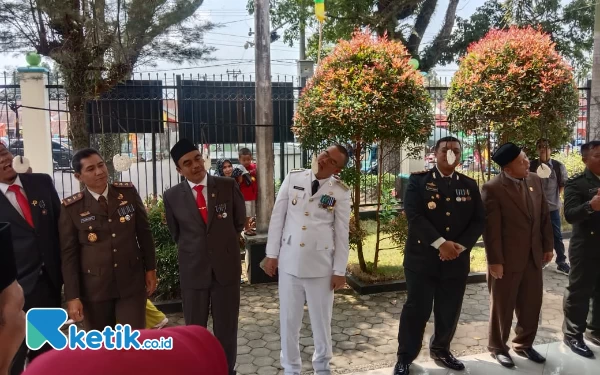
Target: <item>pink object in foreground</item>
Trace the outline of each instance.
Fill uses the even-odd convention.
[[[159,339],[163,337],[173,337],[173,350],[109,350],[105,349],[95,350],[52,350],[36,358],[24,371],[25,375],[77,375],[81,374],[92,375],[130,375],[134,374],[155,375],[175,374],[182,375],[228,375],[228,368],[226,358],[223,350],[218,340],[205,328],[198,326],[180,326],[154,330],[147,329],[140,331],[140,341],[147,339]]]

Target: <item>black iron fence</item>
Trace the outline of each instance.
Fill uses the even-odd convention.
[[[116,154],[128,157],[132,162],[130,170],[113,175],[116,179],[134,182],[143,198],[159,195],[181,180],[169,155],[170,148],[181,138],[193,139],[209,156],[212,164],[211,173],[216,173],[216,160],[223,158],[230,159],[234,164],[238,163],[238,150],[244,146],[256,154],[255,130],[257,126],[273,126],[275,156],[271,165],[259,165],[258,168],[274,168],[276,189],[290,169],[306,167],[308,156],[291,132],[294,110],[301,89],[298,77],[284,76],[273,77],[273,124],[255,124],[255,89],[253,77],[241,75],[201,76],[165,75],[137,75],[96,99],[88,101],[85,110],[85,125],[89,133],[89,146],[99,149],[109,161]],[[438,139],[447,135],[457,135],[464,143],[461,168],[466,172],[487,171],[485,155],[480,155],[474,146],[475,138],[449,131],[445,100],[450,78],[435,78],[428,82],[435,115],[435,124],[424,150],[418,158],[409,158],[406,150],[395,150],[383,163],[384,172],[382,184],[384,194],[402,196],[402,183],[413,170],[431,168],[434,164],[433,147]],[[68,97],[57,75],[49,73],[46,87],[49,101],[48,113],[51,127],[55,185],[60,195],[66,197],[79,191],[79,182],[74,178],[70,164],[73,148],[69,138],[70,119],[67,106]],[[19,117],[23,110],[20,106],[20,88],[17,75],[6,73],[0,77],[0,141],[6,144],[14,155],[23,154]],[[376,201],[376,194],[379,153],[377,146],[373,145],[365,150],[362,156],[362,205],[373,205]],[[568,152],[586,141],[588,132],[589,82],[580,84],[580,112],[571,142],[562,148]]]

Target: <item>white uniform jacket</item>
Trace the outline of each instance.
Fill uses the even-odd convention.
[[[279,271],[301,278],[324,277],[334,275],[345,276],[349,252],[349,221],[351,209],[350,190],[343,183],[332,176],[329,180],[323,183],[315,195],[311,197],[311,184],[315,177],[311,170],[294,170],[289,173],[282,184],[278,193],[270,221],[266,254],[270,258],[278,258]],[[334,197],[336,201],[332,210],[319,206],[322,195]]]

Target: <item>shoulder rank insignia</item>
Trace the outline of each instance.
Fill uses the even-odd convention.
[[[346,191],[350,190],[350,189],[344,182],[339,179],[336,179],[336,181],[342,188],[343,189]]]
[[[70,205],[80,200],[84,197],[84,194],[81,192],[78,193],[73,195],[67,198],[63,199],[63,201],[62,202],[65,207]]]
[[[423,170],[421,171],[411,172],[411,174],[424,174],[429,172],[429,170]]]
[[[584,172],[580,172],[580,173],[574,175],[569,178],[568,181],[573,181],[578,179],[586,175],[585,174]]]
[[[305,170],[304,168],[300,168],[298,169],[293,169],[289,172],[292,173],[301,172]]]
[[[471,177],[470,177],[467,175],[462,173],[456,172],[455,172],[457,176],[457,180],[459,175],[464,178],[473,182],[476,182],[476,180]]]
[[[114,182],[113,185],[114,187],[123,188],[132,188],[134,187],[133,183],[129,182]]]

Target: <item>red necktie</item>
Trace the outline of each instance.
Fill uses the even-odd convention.
[[[27,199],[21,191],[20,186],[16,185],[12,185],[7,189],[15,194],[15,195],[24,217],[27,222],[29,223],[31,227],[34,227],[31,211],[29,204]]]
[[[203,218],[206,224],[208,220],[207,215],[207,208],[206,201],[202,193],[202,191],[204,187],[203,185],[198,185],[193,188],[197,192],[197,196],[196,200],[197,206]]]

